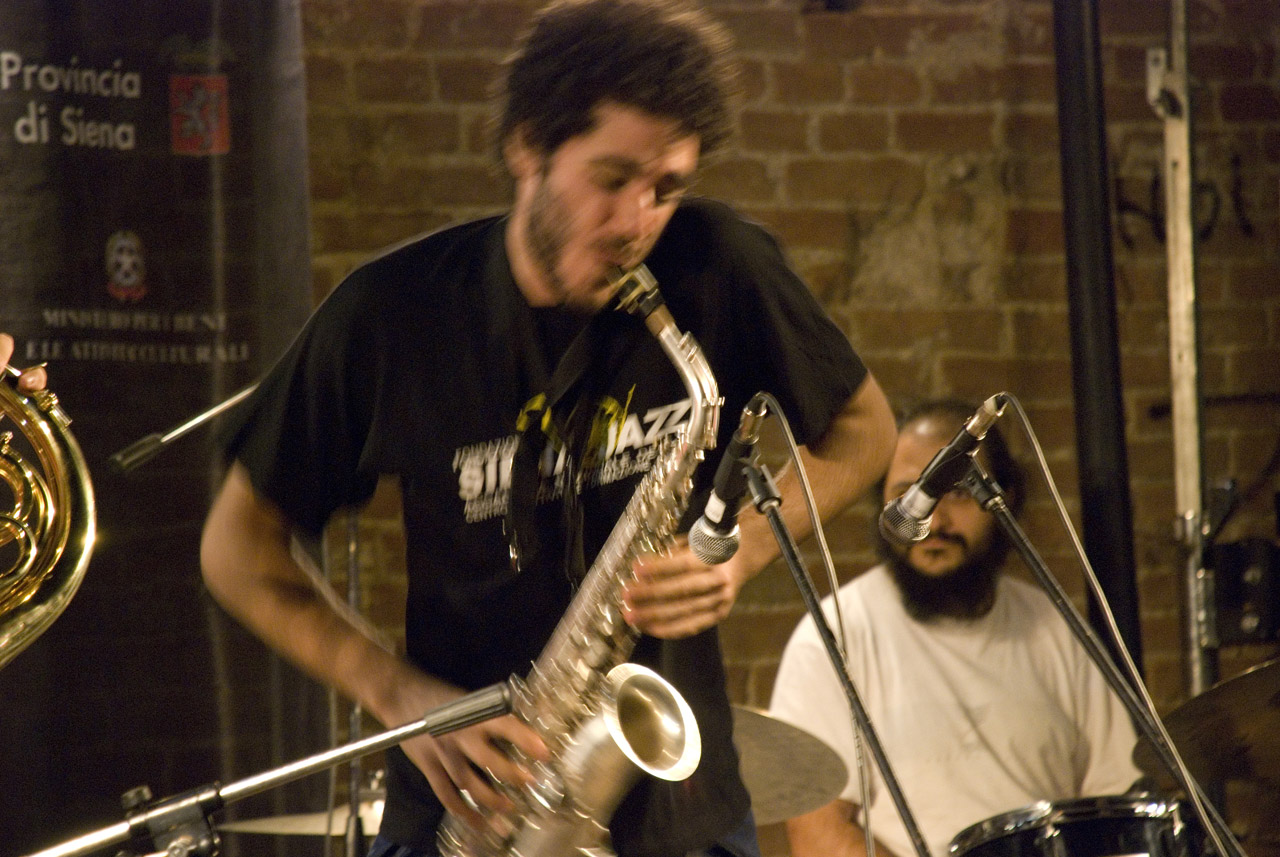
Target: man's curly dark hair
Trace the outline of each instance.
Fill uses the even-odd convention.
[[[495,140],[500,151],[517,127],[522,129],[524,144],[543,154],[550,154],[569,138],[591,131],[595,121],[594,108],[605,102],[613,102],[677,121],[682,129],[699,138],[703,156],[721,146],[730,134],[730,105],[737,79],[728,57],[732,41],[727,31],[694,5],[683,0],[555,0],[539,11],[504,67],[495,107]]]

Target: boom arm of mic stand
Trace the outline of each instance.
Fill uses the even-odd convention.
[[[1150,742],[1161,760],[1186,793],[1195,797],[1193,804],[1202,808],[1205,817],[1201,819],[1212,835],[1222,857],[1245,857],[1242,847],[1196,781],[1185,768],[1155,717],[1117,666],[1094,631],[1085,622],[1011,513],[998,485],[975,459],[969,474],[961,483],[986,511],[992,514],[1086,652],[1125,707],[1142,735]]]
[[[807,610],[812,617],[845,695],[858,728],[865,739],[918,857],[931,857],[928,848],[885,755],[883,748],[857,691],[849,677],[834,636],[826,621],[807,569],[796,544],[780,513],[781,497],[766,468],[748,464],[745,469],[754,504],[767,520],[804,601]]]
[[[153,837],[190,823],[188,819],[195,809],[207,830],[209,814],[233,802],[373,752],[388,748],[423,733],[441,735],[512,711],[512,687],[504,681],[471,693],[431,710],[422,719],[302,759],[269,771],[222,786],[215,784],[201,787],[174,798],[156,802],[150,807],[131,814],[128,820],[70,840],[60,845],[32,854],[27,857],[70,857],[87,854],[105,846],[148,835]]]
[[[153,433],[141,438],[110,456],[109,460],[115,471],[121,473],[129,471],[151,459],[169,444],[239,403],[253,392],[258,387],[256,383],[239,391],[220,403],[162,434]]]

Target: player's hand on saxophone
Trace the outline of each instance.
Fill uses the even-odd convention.
[[[651,636],[668,639],[691,636],[717,624],[727,617],[747,576],[738,555],[719,565],[709,566],[695,556],[682,535],[668,555],[647,555],[639,558],[634,567],[636,578],[625,587],[623,595],[623,615],[632,626]]]
[[[513,809],[512,801],[498,789],[498,785],[517,787],[533,782],[534,777],[522,763],[513,758],[512,753],[539,761],[548,761],[549,754],[543,742],[534,730],[511,714],[480,722],[472,726],[435,737],[427,735],[404,741],[400,747],[425,776],[432,790],[447,810],[475,828],[483,825],[485,811],[502,812]],[[425,677],[413,688],[403,686],[398,694],[396,713],[380,716],[386,722],[407,722],[420,717],[424,711],[448,701],[444,696],[461,697],[463,692],[451,688],[442,692],[442,685]]]

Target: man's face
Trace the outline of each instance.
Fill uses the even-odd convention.
[[[962,491],[952,491],[942,497],[934,510],[930,534],[924,540],[905,549],[895,547],[894,551],[919,573],[932,578],[942,578],[955,572],[974,560],[982,560],[991,550],[995,529],[994,518],[984,511],[972,497]],[[888,502],[902,495],[920,475],[930,460],[949,440],[954,433],[930,417],[906,425],[900,433],[894,456],[886,476],[884,502]]]
[[[507,162],[516,180],[516,199],[508,236],[508,248],[517,283],[533,305],[565,305],[594,311],[605,303],[613,290],[606,274],[612,267],[631,268],[646,258],[675,210],[698,164],[699,138],[683,133],[675,122],[636,109],[605,102],[596,109],[596,124],[589,132],[569,139],[548,156],[526,147],[518,131],[506,148]]]

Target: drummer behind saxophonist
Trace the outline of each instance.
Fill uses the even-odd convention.
[[[1140,775],[1130,759],[1136,736],[1126,711],[1040,589],[1000,573],[1009,545],[994,520],[968,495],[953,491],[942,498],[934,513],[930,536],[906,550],[891,545],[877,534],[882,562],[839,590],[851,676],[932,857],[945,857],[952,837],[970,825],[1035,802],[1125,793]],[[771,713],[811,732],[838,750],[851,774],[844,791],[829,804],[786,822],[792,857],[842,857],[865,854],[865,824],[850,709],[810,617],[799,624],[785,649],[772,697]],[[902,420],[895,453],[883,487],[884,503],[901,495],[976,409],[963,403],[934,400],[915,409]],[[870,773],[871,828],[878,844],[898,857],[913,857],[915,849],[877,770]],[[989,431],[979,455],[1008,496],[1015,515],[1023,497],[1023,476],[996,429]]]

